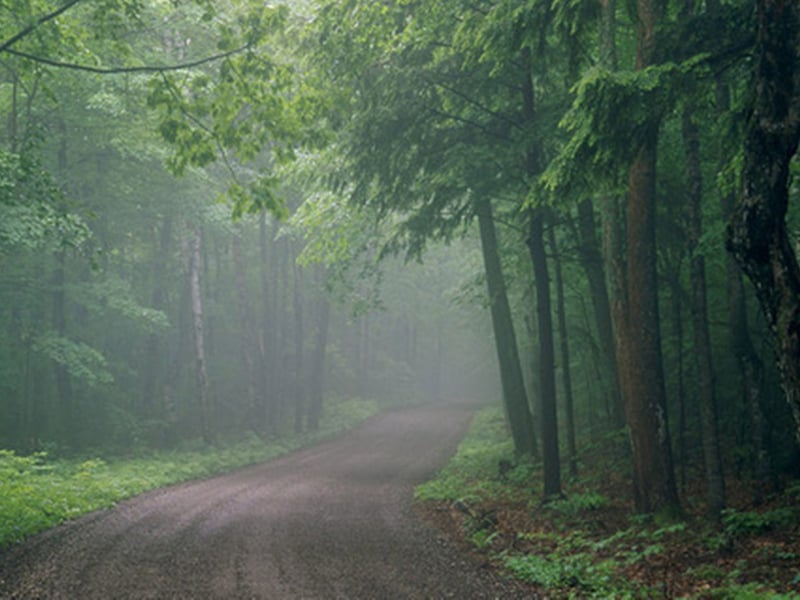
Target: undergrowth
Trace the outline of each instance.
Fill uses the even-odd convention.
[[[541,467],[530,462],[516,462],[501,409],[489,408],[476,413],[469,431],[449,464],[432,480],[417,487],[416,496],[440,526],[457,529],[461,538],[505,572],[534,586],[548,598],[640,598],[663,597],[700,598],[800,598],[793,590],[800,590],[800,483],[793,486],[758,508],[743,503],[725,511],[718,526],[708,522],[701,514],[689,514],[686,522],[665,523],[633,514],[625,473],[627,467],[616,452],[597,446],[582,456],[584,477],[564,482],[564,497],[543,502],[541,491]],[[620,447],[616,440],[609,438],[609,444]]]
[[[32,534],[54,526],[64,521],[95,510],[112,506],[118,501],[165,485],[208,476],[270,459],[323,440],[354,426],[378,412],[378,405],[374,401],[345,400],[328,404],[318,431],[266,440],[251,433],[235,442],[193,450],[154,452],[139,458],[105,460],[98,458],[86,460],[52,460],[44,452],[21,457],[8,450],[0,450],[0,548],[19,541]]]

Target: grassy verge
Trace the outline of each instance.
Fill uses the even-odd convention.
[[[80,461],[51,460],[43,453],[27,456],[19,456],[8,450],[0,450],[0,548],[19,541],[30,535],[94,510],[112,506],[115,502],[165,485],[203,477],[267,460],[331,437],[359,423],[378,412],[378,404],[372,401],[347,400],[329,404],[318,431],[271,440],[264,440],[253,434],[233,443],[190,451],[155,452],[140,458],[112,460],[93,459]]]
[[[731,503],[720,524],[709,524],[702,514],[702,480],[688,486],[684,503],[689,509],[688,522],[663,525],[633,514],[628,498],[630,493],[627,477],[630,467],[624,459],[609,460],[617,436],[610,436],[606,447],[600,442],[582,455],[582,477],[564,482],[564,498],[544,504],[541,500],[541,467],[529,463],[515,464],[502,413],[499,409],[485,409],[477,413],[469,431],[450,463],[432,480],[417,487],[416,496],[424,513],[439,526],[459,537],[509,575],[530,583],[549,598],[641,598],[664,597],[699,598],[799,598],[800,580],[800,483],[792,485],[757,508],[748,504],[748,493],[736,493],[737,481],[731,480],[729,492]]]

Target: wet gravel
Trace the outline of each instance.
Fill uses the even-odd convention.
[[[413,509],[413,486],[429,477],[446,462],[469,425],[470,407],[450,405],[412,408],[379,415],[339,439],[270,462],[218,477],[161,489],[119,504],[115,509],[94,513],[49,531],[0,553],[0,599],[255,599],[532,598],[530,591],[504,579],[449,542],[444,535],[419,520]]]

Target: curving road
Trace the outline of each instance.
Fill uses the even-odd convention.
[[[45,533],[0,554],[0,599],[95,599],[263,599],[528,598],[531,594],[485,569],[416,519],[412,507],[412,487],[432,475],[451,455],[469,423],[471,409],[458,406],[437,406],[395,411],[374,418],[337,440],[266,463],[212,479],[192,482],[148,493],[120,504],[116,509],[94,513]]]

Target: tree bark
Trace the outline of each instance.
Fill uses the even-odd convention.
[[[297,262],[294,256],[292,256],[293,270],[293,293],[294,327],[295,346],[294,361],[294,429],[295,433],[301,433],[303,429],[305,410],[304,359],[304,301],[302,284],[303,273],[302,268]]]
[[[275,402],[276,393],[274,381],[276,353],[274,349],[275,343],[273,311],[272,311],[274,294],[271,289],[269,275],[270,265],[274,274],[274,258],[275,252],[269,253],[269,242],[267,233],[266,210],[262,210],[259,216],[259,270],[261,289],[261,309],[260,329],[258,340],[258,361],[260,373],[259,386],[261,409],[259,420],[265,432],[272,434],[276,433]]]
[[[316,278],[318,296],[317,300],[315,342],[311,362],[311,381],[308,412],[308,428],[314,432],[318,429],[323,410],[324,385],[325,373],[325,359],[327,344],[330,319],[330,302],[324,288],[325,273],[323,267],[317,267]]]
[[[800,133],[800,62],[798,47],[800,32],[800,6],[794,0],[758,0],[756,4],[757,30],[752,88],[754,93],[745,134],[741,193],[728,228],[727,247],[754,285],[759,302],[776,341],[776,358],[784,393],[794,418],[796,436],[800,442],[800,268],[788,234],[785,221],[788,202],[788,183],[790,163],[797,150]]]
[[[207,370],[204,336],[204,318],[200,279],[201,261],[201,234],[199,225],[192,230],[190,243],[189,266],[190,290],[195,358],[195,369],[198,398],[198,411],[200,430],[203,438],[208,444],[213,441],[209,420],[210,403],[209,386]]]
[[[555,357],[549,275],[544,245],[544,209],[538,208],[531,212],[528,233],[526,240],[534,270],[534,285],[536,293],[536,308],[538,328],[539,356],[539,374],[541,417],[541,432],[543,452],[544,480],[544,498],[561,496],[560,464],[556,402]]]
[[[475,200],[474,205],[478,219],[491,314],[500,373],[504,404],[512,435],[516,455],[537,456],[537,447],[531,415],[524,384],[515,333],[499,255],[491,205],[490,200]]]
[[[146,361],[141,405],[143,414],[148,418],[152,418],[158,415],[162,407],[156,405],[156,396],[163,373],[162,368],[164,361],[163,350],[161,346],[162,335],[155,333],[149,333],[146,345]],[[151,297],[151,307],[158,310],[165,309],[166,295],[165,291],[167,267],[171,250],[172,240],[172,215],[166,214],[162,223],[160,233],[158,256],[153,262],[153,285]]]
[[[253,326],[252,311],[248,298],[246,283],[245,264],[242,256],[241,237],[242,233],[240,227],[234,233],[232,239],[232,254],[236,278],[237,298],[239,306],[241,332],[240,347],[245,370],[247,393],[247,407],[245,413],[245,425],[258,430],[258,404],[256,398],[256,391],[257,385],[255,371],[254,351],[256,344],[253,338],[254,327]]]
[[[549,231],[549,241],[554,264],[557,308],[557,317],[560,345],[560,349],[562,368],[562,377],[564,392],[564,412],[566,423],[567,445],[570,475],[575,478],[578,474],[577,457],[572,384],[570,364],[570,354],[566,316],[564,287],[561,260],[556,239],[554,226]]]
[[[603,258],[596,230],[595,213],[591,200],[585,199],[578,205],[578,222],[579,242],[577,248],[581,263],[586,275],[589,286],[596,327],[600,343],[604,377],[608,383],[608,400],[607,405],[611,407],[611,417],[613,426],[618,429],[624,426],[624,409],[619,387],[619,376],[614,350],[615,346],[608,287],[603,266]]]
[[[681,513],[675,483],[666,406],[666,395],[662,359],[657,287],[655,232],[656,204],[656,151],[659,127],[654,122],[644,134],[628,172],[628,192],[626,202],[626,285],[627,317],[620,333],[624,336],[629,354],[623,392],[633,451],[634,473],[634,501],[639,513],[658,513],[669,517]],[[650,65],[655,47],[655,29],[660,16],[660,2],[656,0],[638,0],[637,43],[636,68],[643,69]]]
[[[688,247],[690,262],[691,311],[695,365],[703,433],[702,437],[706,483],[707,508],[710,516],[717,520],[725,506],[725,485],[718,433],[715,382],[707,304],[705,258],[699,247],[702,230],[702,178],[699,133],[694,122],[691,108],[685,108],[683,116],[683,135],[686,158],[688,193],[686,212]]]

